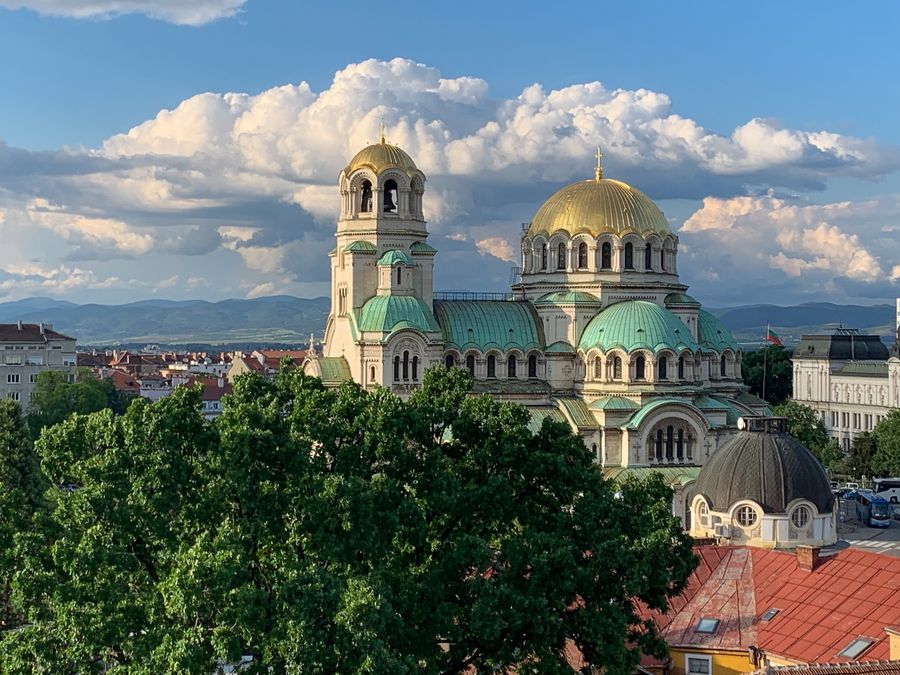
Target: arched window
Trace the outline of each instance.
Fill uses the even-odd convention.
[[[489,355],[487,358],[487,378],[496,378],[496,359],[494,355]]]
[[[533,379],[537,377],[537,357],[533,354],[528,356],[528,377]]]
[[[376,379],[376,370],[375,366],[371,366],[370,371],[370,382],[374,382]]]
[[[612,358],[612,362],[613,380],[622,380],[622,361],[620,357],[616,356]]]
[[[396,269],[397,283],[398,286],[401,285],[402,275],[402,268],[398,266]]]
[[[453,355],[448,353],[445,357],[445,366],[448,368],[453,368],[455,365],[455,360]]]
[[[708,525],[708,513],[709,513],[707,504],[702,500],[698,505],[697,509],[697,513],[699,518],[700,524],[705,527],[709,526]]]
[[[674,457],[674,428],[671,424],[666,429],[666,461],[672,461]]]
[[[601,359],[598,355],[594,360],[594,379],[599,381],[602,377],[602,363]]]
[[[470,375],[474,377],[475,373],[475,359],[474,355],[470,354],[466,358],[466,367]]]
[[[658,363],[658,376],[660,380],[667,380],[667,357],[661,357]]]
[[[676,455],[679,462],[682,462],[684,459],[684,430],[679,428],[677,432],[676,449]]]
[[[684,380],[684,370],[685,362],[684,357],[679,357],[678,362],[678,380]]]
[[[541,244],[541,265],[540,269],[543,271],[547,271],[548,260],[547,262],[548,253],[547,244]]]
[[[394,359],[393,370],[393,379],[395,382],[400,380],[400,357],[396,355]]]
[[[396,181],[392,180],[386,181],[383,190],[383,209],[384,213],[392,213],[397,211],[397,202],[398,190]]]
[[[412,381],[418,381],[418,357],[414,356],[412,360]]]
[[[655,446],[655,459],[658,461],[662,461],[663,457],[663,433],[662,429],[658,429],[656,433]]]
[[[365,180],[362,184],[360,211],[363,212],[372,212],[372,185],[369,180]]]
[[[804,505],[798,505],[791,514],[791,521],[794,526],[799,529],[805,529],[809,523],[811,518],[810,509]]]
[[[558,270],[562,270],[566,269],[566,248],[565,244],[561,242],[557,247],[557,255],[556,266]]]
[[[633,243],[626,243],[624,249],[624,268],[627,270],[634,270],[634,264]]]
[[[755,509],[748,505],[743,505],[738,508],[736,514],[736,522],[742,527],[748,528],[754,526],[757,520],[757,514]]]
[[[726,359],[725,355],[722,355],[720,361],[720,374],[723,379],[726,375]]]
[[[601,251],[601,268],[606,270],[611,269],[611,245],[608,241],[602,244]]]
[[[635,375],[636,379],[641,380],[645,379],[646,374],[645,371],[645,356],[637,356],[635,363]]]
[[[663,271],[667,270],[666,269],[666,263],[665,250],[664,248],[660,250],[660,269]]]
[[[578,269],[586,269],[588,266],[588,247],[586,243],[583,242],[579,244],[578,251]]]
[[[648,242],[645,247],[645,255],[644,266],[646,271],[652,271],[652,245]]]
[[[406,382],[409,378],[409,352],[404,350],[403,354],[402,369],[402,379]]]
[[[510,378],[514,378],[518,376],[516,371],[517,365],[517,361],[515,355],[509,355],[507,363],[507,376]]]

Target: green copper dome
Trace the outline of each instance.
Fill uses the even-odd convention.
[[[356,321],[358,330],[365,332],[380,332],[387,335],[405,328],[410,328],[428,333],[435,333],[440,332],[440,328],[428,307],[421,299],[411,296],[386,295],[376,296],[367,301],[358,312]]]
[[[605,351],[616,348],[629,352],[640,349],[645,349],[655,353],[668,348],[676,352],[684,350],[697,351],[699,348],[686,325],[671,312],[651,302],[635,300],[620,302],[610,306],[598,314],[586,327],[579,343],[579,347],[583,352],[595,347]]]
[[[396,264],[415,265],[411,258],[403,251],[398,249],[393,249],[386,252],[378,259],[377,264],[379,266],[392,266]]]
[[[700,310],[698,314],[698,341],[702,351],[712,351],[720,353],[727,349],[734,351],[739,351],[739,346],[730,332],[719,319],[709,312],[705,310]]]
[[[558,291],[546,294],[537,299],[534,304],[537,305],[587,305],[598,306],[601,304],[599,299],[595,296],[589,293],[580,291]]]

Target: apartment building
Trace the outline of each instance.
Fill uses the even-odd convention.
[[[32,390],[39,374],[48,370],[56,370],[65,372],[74,378],[76,367],[76,339],[54,331],[49,324],[18,323],[0,325],[0,397],[17,401],[25,408],[28,404]]]

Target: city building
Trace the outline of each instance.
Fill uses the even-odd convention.
[[[900,408],[900,317],[898,317],[897,338],[890,352],[877,335],[863,335],[858,330],[839,328],[829,335],[804,335],[793,352],[793,399],[817,411],[829,435],[836,439],[844,450],[849,450],[856,435],[872,430],[892,409]]]
[[[678,240],[664,215],[645,194],[626,184],[603,176],[599,153],[594,178],[563,187],[539,208],[521,235],[522,264],[509,294],[433,292],[433,275],[438,251],[429,244],[424,212],[426,179],[409,154],[382,139],[358,152],[339,175],[340,216],[331,257],[332,308],[326,325],[324,355],[310,354],[303,368],[332,386],[351,379],[368,388],[384,386],[404,397],[419,386],[426,368],[443,365],[468,369],[474,379],[473,390],[527,405],[537,426],[546,417],[566,423],[579,433],[598,460],[612,475],[661,468],[676,488],[690,482],[717,447],[735,432],[738,417],[766,412],[765,402],[749,394],[741,378],[741,349],[725,326],[690,295],[678,275]],[[687,504],[682,500],[675,510],[682,516]]]
[[[76,372],[76,339],[53,331],[50,325],[41,323],[35,324],[18,322],[13,324],[0,324],[0,397],[17,401],[26,409],[39,374],[50,370],[64,372],[73,380]]]

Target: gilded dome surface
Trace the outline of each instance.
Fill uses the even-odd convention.
[[[381,142],[365,147],[354,156],[346,168],[344,173],[349,174],[361,168],[368,168],[377,174],[389,168],[399,169],[408,175],[418,171],[414,162],[408,154],[397,146],[387,143],[382,136]]]
[[[607,233],[622,235],[632,232],[644,236],[654,233],[663,236],[672,234],[665,216],[647,195],[623,182],[603,178],[574,183],[563,188],[550,197],[538,210],[532,220],[527,234],[532,237],[538,235],[549,236],[558,231],[564,231],[572,236],[581,233],[588,233],[594,237]]]

